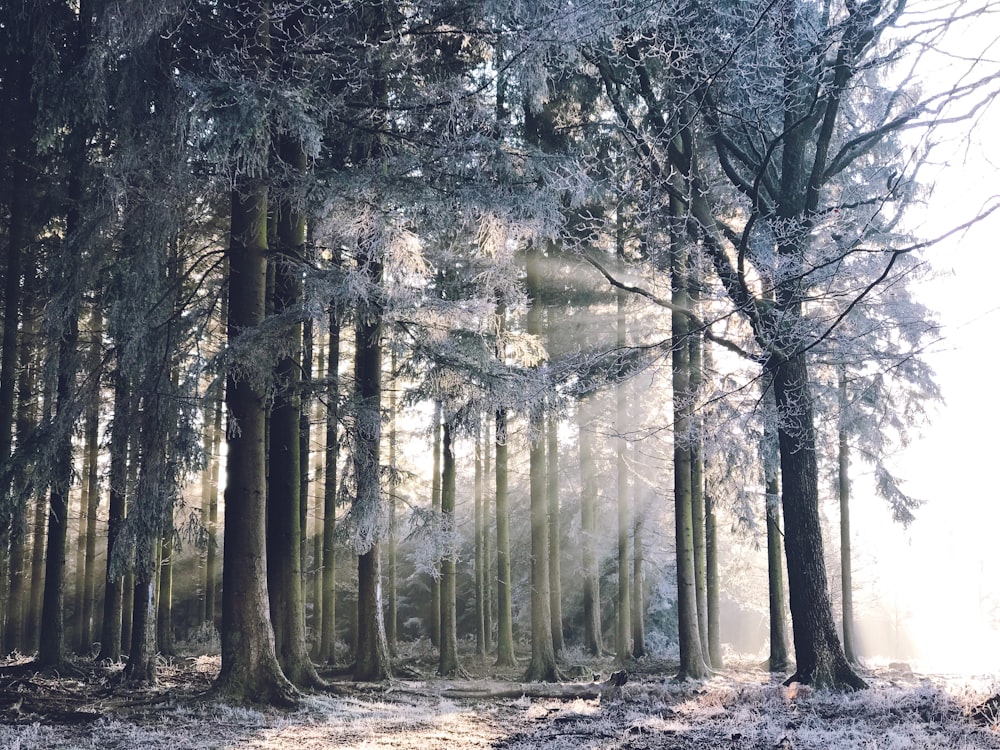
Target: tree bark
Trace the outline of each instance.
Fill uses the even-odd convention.
[[[671,335],[673,380],[675,541],[678,596],[677,600],[680,655],[679,678],[703,679],[708,673],[702,648],[697,609],[697,586],[694,553],[692,494],[691,418],[690,369],[688,340],[689,324],[687,316],[681,312],[689,307],[687,264],[687,253],[679,232],[671,232],[671,269],[672,303],[676,306],[671,315]],[[672,217],[680,216],[675,202],[671,200]]]
[[[227,439],[222,614],[222,667],[216,683],[216,692],[235,701],[291,704],[298,693],[282,672],[277,660],[267,594],[266,561],[265,393],[259,383],[230,374],[227,379],[226,400],[230,421]],[[265,303],[267,233],[267,188],[260,179],[241,177],[233,193],[229,257],[230,268],[228,334],[231,339],[263,322]]]
[[[528,431],[530,444],[529,455],[531,542],[531,586],[530,599],[531,621],[531,657],[524,679],[528,681],[558,681],[559,677],[554,649],[550,592],[549,548],[549,503],[546,492],[545,414],[543,403],[535,403],[530,406]],[[528,249],[526,261],[526,281],[529,303],[526,325],[527,334],[541,336],[542,307],[541,292],[541,250],[533,243]]]
[[[495,475],[496,493],[495,501],[496,517],[497,601],[497,618],[498,632],[496,666],[510,667],[516,665],[512,631],[512,608],[508,481],[507,409],[501,407],[495,411],[496,433]],[[506,309],[502,303],[498,303],[496,314],[501,341],[505,331]],[[502,342],[496,354],[501,361],[504,355]]]
[[[633,549],[632,581],[631,600],[632,656],[637,659],[646,656],[645,613],[645,606],[643,586],[644,574],[644,511],[641,506],[640,483],[636,481],[632,489]],[[632,449],[634,459],[635,445]]]
[[[460,672],[458,657],[456,597],[456,559],[457,551],[451,548],[451,536],[455,527],[456,474],[455,459],[453,449],[453,424],[447,416],[444,421],[442,440],[441,515],[442,528],[448,541],[441,563],[441,577],[440,642],[438,674],[443,677],[452,677]]]
[[[434,406],[432,431],[431,435],[432,447],[432,477],[431,500],[432,516],[437,524],[440,518],[441,503],[441,403],[437,400]],[[440,638],[441,588],[440,571],[436,570],[431,576],[431,600],[429,616],[429,632],[431,644],[440,648]]]
[[[30,532],[32,528],[32,508],[24,488],[16,488],[13,497],[10,557],[10,590],[9,609],[5,626],[6,631],[4,640],[7,649],[17,649],[23,652],[30,652],[24,636],[30,609],[31,565]],[[33,312],[34,306],[31,297],[35,284],[34,262],[28,264],[24,277],[23,311],[21,316],[23,329],[18,346],[19,373],[17,382],[18,396],[15,420],[15,430],[18,444],[24,444],[36,424],[37,417],[36,400],[37,367],[33,344],[33,338],[36,325]]]
[[[326,402],[323,514],[322,621],[320,632],[319,661],[331,664],[335,656],[336,623],[336,516],[338,451],[340,330],[339,310],[335,304],[330,306],[328,323],[329,343]]]
[[[630,593],[631,556],[630,549],[631,520],[628,471],[626,456],[627,446],[625,435],[627,429],[626,396],[624,383],[620,382],[615,385],[616,405],[616,417],[617,499],[617,553],[618,575],[616,633],[616,652],[618,663],[625,664],[631,656]],[[617,293],[617,345],[620,352],[626,345],[625,293],[619,289]]]
[[[387,638],[390,654],[395,656],[398,636],[397,629],[398,612],[397,591],[397,494],[399,485],[397,459],[397,384],[396,377],[397,367],[395,350],[391,350],[390,356],[389,433],[389,473],[390,477],[389,496],[389,518],[388,539],[386,544],[388,563],[386,595],[387,601],[386,624]]]
[[[356,681],[379,681],[389,678],[391,674],[383,611],[380,551],[377,531],[383,500],[380,481],[382,342],[382,310],[377,300],[358,310],[355,337],[356,420],[353,444],[356,491],[352,513],[358,516],[357,523],[364,527],[358,532],[370,540],[368,548],[360,550],[358,561],[358,614],[357,647],[354,677]],[[369,256],[363,259],[363,270],[374,291],[382,285],[382,266],[379,259]]]
[[[117,347],[114,377],[114,406],[111,429],[109,481],[109,510],[103,622],[99,660],[115,662],[121,658],[123,589],[122,554],[117,545],[125,518],[128,452],[131,419],[131,394],[126,374],[123,370],[121,349]]]
[[[787,644],[786,605],[783,566],[782,534],[780,526],[780,503],[778,479],[776,475],[767,480],[766,495],[766,508],[769,598],[769,650],[768,669],[773,672],[786,672],[790,666],[789,654]]]
[[[703,657],[709,658],[708,598],[707,594],[704,477],[704,468],[702,454],[702,426],[700,416],[695,413],[692,403],[690,446],[691,474],[691,499],[692,529],[697,617]],[[696,399],[701,386],[702,375],[701,336],[699,331],[688,331],[689,394],[691,399]],[[694,290],[697,286],[698,280],[692,275],[688,281],[689,299],[692,306],[696,305]]]
[[[485,537],[484,518],[483,471],[482,442],[482,417],[478,414],[475,433],[474,464],[474,567],[476,622],[476,655],[484,659],[487,653],[486,611],[489,606],[489,600],[485,597],[487,572],[485,566],[486,559],[484,545]]]
[[[850,517],[850,452],[845,413],[847,409],[847,388],[846,373],[842,367],[838,375],[838,390],[840,409],[840,420],[838,428],[838,480],[840,515],[840,544],[841,566],[843,646],[846,659],[856,665],[859,661],[855,647],[854,623],[851,528]]]
[[[603,636],[601,622],[599,579],[595,549],[597,530],[597,511],[598,489],[592,434],[589,423],[592,410],[591,397],[583,397],[578,406],[579,455],[581,478],[581,537],[583,576],[583,605],[584,647],[590,655],[599,656],[603,651]]]
[[[785,550],[789,583],[789,600],[793,624],[793,638],[795,646],[796,671],[787,681],[827,687],[865,688],[866,684],[852,669],[843,652],[834,622],[828,589],[818,508],[818,490],[812,398],[804,355],[798,354],[774,363],[771,368],[776,401],[779,414],[779,443],[781,456],[782,502],[785,527]]]
[[[306,642],[305,603],[302,570],[304,533],[302,509],[306,502],[303,493],[301,463],[306,458],[301,455],[300,429],[302,410],[300,397],[302,337],[302,324],[297,319],[288,325],[285,335],[290,342],[289,353],[275,362],[274,373],[276,384],[269,420],[266,535],[268,596],[277,657],[283,673],[298,688],[311,688],[323,685],[309,656]],[[277,243],[274,273],[273,314],[299,316],[302,304],[301,264],[305,247],[305,216],[284,196],[278,203],[276,235]],[[286,169],[301,176],[306,167],[306,156],[301,144],[295,139],[286,136],[279,139],[278,154]]]
[[[553,646],[556,653],[560,653],[564,647],[563,620],[562,610],[560,520],[558,423],[554,413],[550,412],[547,416],[546,425],[546,488],[548,511],[548,531],[551,623]]]

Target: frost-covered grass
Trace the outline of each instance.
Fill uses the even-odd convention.
[[[669,748],[679,750],[722,748],[903,750],[907,749],[1000,750],[1000,732],[972,721],[969,710],[997,691],[990,681],[890,675],[871,677],[872,689],[852,694],[785,688],[760,671],[729,672],[702,683],[677,683],[647,676],[604,698],[462,700],[440,697],[435,682],[399,683],[383,693],[360,692],[349,697],[307,696],[295,711],[239,708],[215,703],[184,703],[129,719],[108,717],[87,725],[0,725],[0,749],[85,748],[172,750],[232,749],[395,748],[405,750],[431,750],[435,748],[543,748],[577,750],[588,748]]]

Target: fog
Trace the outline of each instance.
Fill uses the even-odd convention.
[[[1000,236],[1000,217],[994,214],[969,230],[952,237],[925,253],[937,273],[917,288],[918,298],[940,315],[941,337],[925,355],[936,371],[945,401],[934,410],[932,421],[897,459],[898,472],[907,479],[906,490],[926,502],[908,529],[892,524],[872,500],[866,520],[855,525],[860,548],[876,558],[881,582],[877,588],[898,603],[913,650],[913,659],[929,670],[940,672],[999,673],[1000,665],[1000,501],[997,478],[998,453],[995,430],[1000,421],[1000,394],[997,389],[997,370],[1000,360],[996,347],[1000,310],[996,286],[1000,271],[996,237]],[[978,135],[961,132],[934,152],[941,168],[915,230],[925,236],[938,236],[998,200],[1000,148],[990,137],[1000,125],[1000,114],[994,104],[977,126]]]

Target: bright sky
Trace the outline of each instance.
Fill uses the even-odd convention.
[[[919,299],[938,312],[944,337],[929,356],[946,400],[922,436],[900,457],[899,468],[910,494],[928,501],[906,531],[876,513],[871,526],[862,533],[875,556],[879,587],[908,620],[906,626],[927,670],[1000,674],[1000,486],[996,474],[1000,459],[997,431],[1000,420],[998,329],[1000,325],[1000,215],[995,214],[977,226],[931,250],[927,256],[941,275],[919,286]],[[934,157],[943,164],[927,209],[919,214],[924,223],[915,230],[925,236],[935,236],[963,222],[1000,195],[1000,105],[996,101],[969,136],[967,124],[955,132],[955,141],[940,145]],[[999,16],[980,25],[988,46],[1000,37]],[[969,52],[976,36],[965,35],[960,41]]]

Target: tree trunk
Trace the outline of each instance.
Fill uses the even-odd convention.
[[[160,556],[158,589],[157,594],[156,641],[159,652],[165,656],[173,656],[175,652],[174,645],[173,618],[173,578],[174,532],[172,516],[168,515],[164,520],[164,528],[160,543]]]
[[[302,330],[301,322],[288,325],[285,335],[290,342],[289,353],[278,360],[273,369],[277,387],[273,397],[269,423],[266,538],[268,596],[277,657],[283,673],[296,687],[311,688],[322,684],[308,653],[306,642],[305,607],[302,571],[302,553],[304,533],[301,510],[305,505],[302,487],[300,428],[302,409],[299,395]],[[277,249],[274,265],[273,311],[275,315],[298,315],[302,304],[301,260],[305,247],[305,216],[284,198],[277,207]],[[300,143],[288,137],[282,137],[278,146],[279,156],[286,168],[301,175],[306,167],[306,155]]]
[[[30,531],[32,527],[32,510],[27,494],[19,486],[13,497],[10,557],[10,592],[9,609],[6,622],[5,644],[7,649],[17,649],[22,652],[31,652],[24,636],[30,609],[31,567]],[[18,354],[20,369],[18,377],[18,399],[15,421],[16,434],[18,443],[23,445],[36,425],[36,397],[37,367],[33,347],[33,337],[36,326],[33,320],[31,295],[35,284],[34,263],[29,263],[24,276],[24,294],[23,331],[19,341]]]
[[[432,478],[431,501],[432,516],[436,524],[440,521],[441,499],[441,403],[437,400],[434,406],[432,431],[431,435],[432,447]],[[440,570],[431,574],[431,597],[430,610],[428,618],[430,627],[429,632],[431,644],[440,648],[440,633],[441,591]]]
[[[691,455],[691,494],[692,528],[697,617],[703,657],[708,658],[710,653],[708,631],[708,611],[706,577],[704,470],[702,455],[701,418],[692,412],[691,421],[690,449]],[[701,335],[696,332],[689,332],[688,343],[689,381],[689,391],[691,399],[696,399],[701,386],[702,373],[701,350]],[[697,280],[692,278],[689,282],[689,291],[695,288]],[[688,294],[694,304],[694,293]]]
[[[498,407],[495,414],[496,428],[496,450],[495,463],[496,502],[497,614],[498,633],[496,666],[510,667],[516,665],[512,631],[512,606],[508,482],[507,409]],[[498,303],[496,312],[500,339],[505,332],[506,310],[502,303]],[[502,361],[504,354],[501,344],[496,356]]]
[[[379,515],[383,512],[380,472],[382,346],[382,311],[378,302],[358,310],[355,337],[356,418],[353,443],[356,493],[352,509],[358,527],[357,532],[367,549],[359,549],[358,566],[358,614],[357,647],[354,677],[356,681],[380,681],[390,677],[390,666],[383,612],[380,552],[378,535]],[[382,285],[382,267],[379,260],[368,255],[363,261],[363,272],[374,289]]]
[[[339,395],[340,326],[339,313],[336,305],[331,305],[329,312],[328,329],[329,334],[325,429],[323,543],[322,592],[322,623],[320,629],[320,648],[318,657],[321,662],[332,663],[335,653],[336,627],[336,520],[338,441]]]
[[[61,667],[65,658],[65,608],[66,554],[69,501],[73,462],[72,433],[66,428],[56,439],[54,475],[49,499],[45,559],[45,573],[39,636],[38,662],[40,666]],[[78,334],[77,310],[72,305],[58,345],[59,357],[56,391],[56,420],[65,426],[76,421],[73,415],[77,368],[77,354],[76,349]]]
[[[389,437],[389,473],[390,477],[389,496],[389,537],[386,544],[388,564],[386,595],[387,599],[386,627],[389,650],[392,655],[396,654],[398,609],[397,594],[397,516],[397,494],[399,485],[397,459],[397,386],[396,375],[397,367],[395,349],[390,352]]]
[[[125,518],[128,453],[131,419],[131,395],[127,377],[122,368],[122,351],[117,347],[114,380],[114,407],[111,430],[109,479],[109,510],[103,622],[99,660],[115,662],[121,658],[123,592],[122,555],[117,545]]]
[[[672,301],[676,308],[671,314],[673,383],[675,540],[678,596],[677,601],[680,656],[679,678],[701,679],[708,674],[703,651],[698,619],[696,570],[694,554],[691,453],[691,400],[689,376],[690,370],[688,339],[689,325],[687,316],[680,311],[689,307],[687,265],[686,252],[678,232],[673,232],[671,239],[671,269]],[[671,200],[672,215],[677,216],[679,212]]]
[[[550,609],[553,646],[556,653],[560,653],[564,647],[563,620],[562,612],[560,520],[558,434],[558,423],[554,413],[550,412],[547,417],[546,434],[547,443],[546,488],[548,511],[548,530],[550,593]]]
[[[581,480],[581,536],[583,575],[583,605],[584,647],[590,655],[599,656],[603,651],[603,636],[602,632],[599,587],[599,576],[595,551],[595,543],[597,535],[597,511],[598,487],[592,435],[589,420],[593,408],[589,397],[584,397],[578,405],[579,453]]]
[[[617,552],[618,574],[616,636],[616,653],[619,664],[625,664],[631,656],[630,593],[631,560],[630,547],[631,520],[628,471],[626,454],[627,448],[625,433],[628,428],[627,403],[624,383],[620,382],[615,386],[616,404],[616,417],[617,501]],[[625,293],[619,289],[617,293],[617,345],[619,351],[623,351],[627,340],[625,309]]]
[[[485,556],[484,543],[485,539],[484,518],[483,474],[482,443],[482,419],[480,414],[476,421],[474,456],[474,570],[476,613],[476,655],[484,659],[487,653],[486,611],[490,605],[485,595],[487,573],[485,567]]]
[[[838,433],[838,480],[840,515],[840,542],[841,564],[843,645],[846,658],[853,664],[859,663],[854,641],[854,621],[850,509],[850,453],[845,413],[847,408],[847,390],[846,373],[842,367],[839,373],[838,393],[841,412]]]
[[[443,428],[442,447],[443,459],[441,485],[441,526],[448,540],[441,564],[441,608],[440,612],[441,634],[438,675],[445,677],[452,677],[459,673],[460,669],[458,658],[456,596],[456,559],[457,551],[451,548],[451,536],[455,527],[456,471],[453,447],[453,426],[451,420],[446,417]]]
[[[216,683],[217,693],[239,702],[293,703],[297,692],[281,671],[276,655],[267,594],[266,561],[265,395],[260,384],[231,374],[227,379],[226,400],[231,426],[227,436],[227,451],[221,644],[223,665]],[[241,176],[233,193],[231,233],[229,252],[230,267],[228,333],[230,339],[264,322],[266,272],[267,188],[260,180]]]
[[[633,658],[640,658],[646,655],[644,586],[643,588],[644,574],[644,509],[642,508],[640,484],[637,480],[632,489],[633,545],[633,554],[631,600],[632,654]],[[636,450],[634,444],[632,448],[633,458]]]
[[[155,579],[151,570],[136,576],[136,583],[131,593],[133,602],[132,609],[133,617],[131,631],[131,642],[128,661],[125,670],[126,681],[131,685],[142,686],[156,684],[156,606]]]
[[[497,578],[494,571],[491,539],[490,506],[486,489],[490,484],[493,461],[493,444],[491,440],[493,419],[487,418],[482,422],[484,451],[483,462],[483,504],[482,508],[483,518],[482,538],[483,558],[483,625],[485,654],[489,654],[493,646],[493,587],[491,582]]]
[[[524,679],[528,681],[557,681],[559,677],[554,650],[550,591],[549,548],[549,500],[547,496],[546,473],[545,413],[542,402],[530,406],[528,431],[530,444],[529,455],[531,542],[530,606],[531,614],[531,658]],[[540,336],[542,317],[541,282],[541,250],[533,243],[528,249],[526,261],[526,283],[530,306],[527,313],[526,330],[529,335]]]
[[[717,518],[714,498],[706,492],[705,499],[706,568],[706,585],[709,656],[709,666],[717,670],[724,669],[724,660],[722,654],[720,626],[721,621],[719,579],[717,525]]]
[[[55,419],[60,428],[55,438],[53,475],[51,482],[45,565],[45,584],[40,625],[38,663],[42,666],[60,666],[65,659],[65,600],[68,509],[73,470],[72,426],[76,423],[80,407],[77,395],[79,317],[83,299],[83,270],[100,262],[96,252],[86,256],[83,249],[86,243],[84,225],[85,171],[87,167],[87,142],[91,125],[81,117],[69,127],[64,155],[68,168],[65,234],[62,239],[57,265],[55,288],[59,290],[63,328],[58,332]],[[93,8],[89,0],[81,0],[72,41],[72,57],[77,64],[82,64],[91,39]]]
[[[552,638],[548,562],[548,506],[545,490],[545,470],[544,417],[540,406],[534,406],[530,418],[529,433],[533,436],[529,456],[531,537],[531,659],[524,677],[525,681],[556,681],[560,680]]]
[[[298,428],[299,450],[299,524],[301,533],[300,546],[300,569],[303,591],[303,607],[307,602],[309,571],[309,511],[311,450],[310,446],[312,401],[311,397],[313,361],[313,329],[312,318],[306,314],[302,324],[302,358],[300,372],[301,383],[299,390],[299,424]],[[304,254],[306,237],[303,230],[303,245],[296,250]]]
[[[796,671],[787,681],[826,687],[864,688],[866,684],[852,669],[842,650],[833,618],[828,589],[818,508],[819,501],[812,402],[804,354],[797,354],[770,365],[779,417],[778,428],[781,465],[783,514],[785,525],[785,550],[789,583],[789,598],[795,647]]]
[[[786,605],[783,566],[782,534],[780,526],[780,503],[778,479],[776,475],[767,480],[766,495],[766,509],[769,597],[769,622],[770,628],[768,669],[773,672],[786,672],[790,666],[787,642]]]
[[[2,342],[0,346],[0,462],[6,462],[11,454],[14,423],[14,397],[17,380],[18,340],[18,322],[21,317],[22,278],[22,259],[26,254],[28,238],[29,199],[35,163],[33,143],[35,127],[34,106],[31,93],[33,76],[32,71],[35,56],[30,52],[34,42],[33,11],[24,11],[8,21],[7,31],[13,42],[7,69],[11,76],[8,86],[10,111],[15,113],[17,125],[11,133],[9,218],[7,235]],[[14,585],[13,571],[17,564],[11,555],[11,567],[7,569],[7,535],[10,523],[17,523],[18,508],[8,508],[6,503],[9,485],[4,481],[0,486],[0,568],[0,621],[15,616],[16,611],[10,607]],[[20,645],[11,642],[9,636],[14,634],[8,622],[4,627],[3,652]]]

